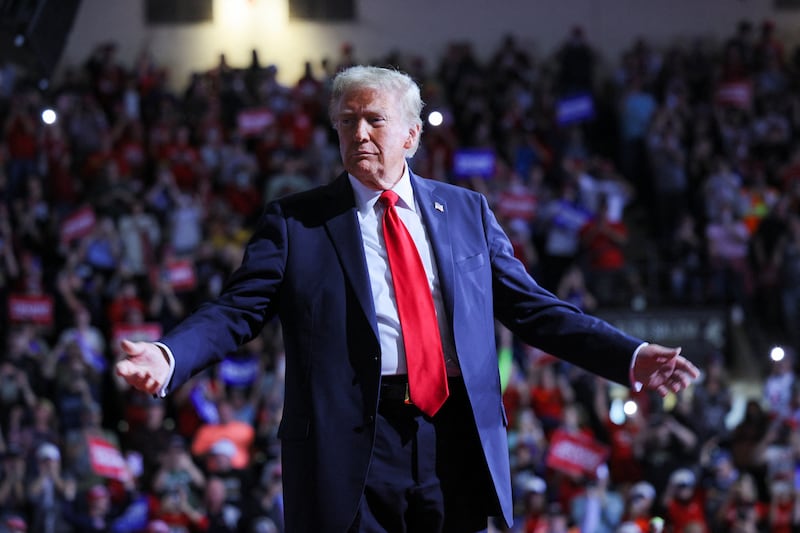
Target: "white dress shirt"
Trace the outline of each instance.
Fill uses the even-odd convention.
[[[404,346],[382,229],[382,220],[385,207],[378,200],[382,191],[368,188],[352,176],[348,175],[354,194],[371,289],[375,308],[381,351],[381,373],[386,375],[407,373]],[[438,270],[432,254],[431,244],[415,200],[407,166],[402,177],[392,189],[400,197],[395,207],[415,243],[424,267],[432,293],[448,371],[448,375],[460,375],[460,370],[457,363],[451,329],[445,313],[439,282]]]

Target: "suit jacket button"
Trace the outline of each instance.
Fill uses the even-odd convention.
[[[371,424],[374,423],[375,419],[376,418],[372,415],[368,415],[370,416],[367,416],[366,421],[367,424]]]

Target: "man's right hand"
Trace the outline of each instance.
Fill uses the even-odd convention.
[[[145,342],[134,342],[127,340],[121,340],[121,347],[126,356],[116,364],[116,373],[134,388],[150,394],[158,394],[166,384],[170,366],[162,350],[153,343]]]

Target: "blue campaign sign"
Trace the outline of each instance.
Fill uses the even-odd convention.
[[[583,122],[593,119],[595,115],[594,101],[590,93],[577,93],[559,99],[556,105],[556,121],[559,126],[563,126]]]
[[[489,148],[462,148],[455,151],[453,158],[453,173],[456,178],[463,178],[480,177],[486,179],[490,178],[494,175],[496,156],[494,150]]]

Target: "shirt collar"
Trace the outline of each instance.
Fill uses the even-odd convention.
[[[372,189],[367,187],[356,178],[349,174],[347,175],[354,192],[357,209],[364,215],[374,208],[375,204],[378,200],[382,191]],[[399,205],[416,212],[413,190],[408,169],[408,165],[405,165],[402,176],[392,189],[399,197],[398,205]]]

